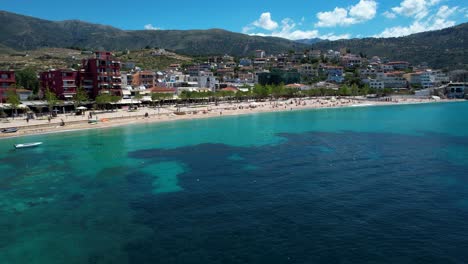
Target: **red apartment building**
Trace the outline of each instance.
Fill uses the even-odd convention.
[[[79,76],[78,71],[71,69],[65,69],[61,70],[50,70],[46,72],[42,72],[40,75],[40,79],[41,89],[44,94],[47,88],[52,92],[56,94],[58,98],[67,100],[72,98],[76,93],[77,88],[79,84]]]
[[[83,60],[82,64],[82,68],[80,72],[80,76],[83,88],[87,90],[93,99],[94,98],[101,93],[108,93],[120,96],[122,95],[122,83],[120,69],[121,69],[121,65],[120,61],[116,61],[111,53],[112,52],[95,52],[95,57],[90,59]]]
[[[14,71],[0,71],[0,103],[5,102],[6,100],[6,95],[7,91],[10,87],[16,83],[15,75]]]

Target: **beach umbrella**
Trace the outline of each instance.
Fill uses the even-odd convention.
[[[87,107],[81,106],[76,108],[78,109],[76,110],[87,110]]]

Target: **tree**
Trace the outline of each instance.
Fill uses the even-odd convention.
[[[14,117],[15,116],[17,115],[17,109],[21,102],[20,103],[20,99],[16,92],[15,88],[11,88],[7,90],[7,100],[6,102],[11,105],[12,109],[16,112],[15,113]]]
[[[142,96],[139,92],[136,92],[136,93],[133,98],[133,99],[140,100],[143,98],[143,94]]]
[[[338,94],[341,96],[348,96],[352,93],[351,92],[348,86],[347,85],[343,85],[338,91]]]
[[[109,97],[109,101],[111,104],[115,104],[119,102],[122,98],[121,96],[114,95],[110,95]],[[113,107],[112,110],[114,109]]]
[[[88,101],[89,100],[87,92],[81,87],[78,87],[76,93],[73,97],[74,105],[75,109],[84,102]]]
[[[390,88],[384,88],[383,91],[383,95],[385,96],[389,95],[393,93],[393,90]]]
[[[158,112],[162,104],[162,100],[166,98],[172,97],[172,94],[158,93],[152,93],[151,95],[151,99],[153,103],[153,105],[155,101],[159,101],[158,110]]]
[[[359,89],[357,85],[355,84],[354,83],[351,87],[351,93],[353,97],[354,95],[354,97],[358,95],[359,93]]]
[[[98,107],[102,109],[103,107],[111,102],[111,98],[109,94],[105,93],[101,93],[103,94],[99,94],[95,99],[95,103],[99,106]]]
[[[39,90],[39,83],[36,72],[31,68],[26,68],[15,73],[16,81],[19,87],[22,87],[29,90],[32,90],[34,94],[37,94]]]
[[[52,108],[56,105],[57,105],[59,101],[57,98],[56,94],[49,90],[51,89],[48,88],[47,87],[44,95],[48,105],[49,114],[52,115]]]

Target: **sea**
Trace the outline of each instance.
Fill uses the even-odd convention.
[[[291,111],[123,126],[110,128],[12,138],[0,140],[0,264],[197,263],[468,263],[468,102],[442,103]],[[14,150],[13,144],[43,141],[42,147]]]

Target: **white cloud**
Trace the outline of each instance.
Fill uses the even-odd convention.
[[[445,5],[443,6],[441,6],[436,14],[436,18],[442,19],[446,19],[452,15],[457,11],[458,7],[458,6],[453,7],[451,8]]]
[[[314,25],[317,27],[325,27],[344,26],[348,25],[355,24],[355,20],[353,18],[349,17],[348,16],[348,11],[345,9],[336,7],[333,11],[321,12],[317,13],[317,18],[320,20]]]
[[[278,27],[278,23],[272,20],[271,17],[271,13],[269,12],[265,12],[267,13],[262,13],[259,19],[253,22],[252,25],[262,28],[266,30],[274,30]]]
[[[375,17],[377,10],[377,2],[374,0],[360,0],[356,5],[346,8],[337,7],[332,11],[318,12],[316,15],[319,21],[314,25],[317,27],[327,27],[344,26],[361,23],[372,19]]]
[[[425,18],[429,13],[429,8],[439,3],[442,0],[403,0],[398,7],[392,7],[392,11],[397,14],[409,17],[413,17],[419,20]]]
[[[396,18],[396,14],[388,11],[385,11],[383,14],[383,16],[389,19],[392,19]]]
[[[269,30],[272,32],[266,33],[261,33],[251,32],[256,28],[249,25],[243,28],[243,33],[251,35],[260,36],[264,36],[279,37],[293,40],[302,39],[318,38],[327,39],[333,40],[346,38],[350,38],[352,36],[349,34],[336,35],[332,34],[320,35],[319,30],[303,30],[297,29],[298,24],[296,24],[291,18],[286,18],[282,20],[280,25],[278,25],[277,30]]]
[[[371,19],[375,17],[377,9],[377,2],[372,0],[360,0],[360,2],[354,6],[351,7],[349,11],[349,15],[354,18],[360,21],[366,21]]]
[[[160,28],[156,27],[155,27],[151,24],[146,24],[144,27],[145,30],[160,30]]]
[[[404,36],[416,33],[427,31],[437,30],[453,26],[457,23],[452,20],[447,19],[457,11],[458,7],[449,7],[444,5],[439,8],[436,14],[429,17],[423,21],[417,18],[413,22],[410,26],[398,26],[385,29],[382,33],[374,36],[375,37],[381,37],[385,38],[390,37],[397,37]]]

